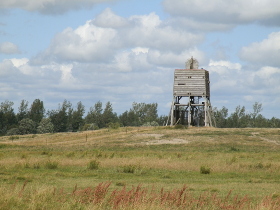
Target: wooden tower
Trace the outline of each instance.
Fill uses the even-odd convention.
[[[210,98],[210,87],[209,72],[204,69],[198,69],[198,63],[196,59],[192,58],[186,62],[186,69],[175,69],[174,74],[173,97],[170,113],[170,125],[182,124],[190,126],[212,126],[212,120]]]

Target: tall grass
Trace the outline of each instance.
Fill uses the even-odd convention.
[[[100,183],[94,187],[90,187],[79,189],[76,185],[72,191],[73,192],[68,192],[63,189],[49,188],[28,188],[26,181],[23,185],[15,184],[8,188],[6,187],[0,187],[0,209],[86,209],[167,209],[217,209],[246,210],[250,209],[255,210],[278,209],[280,208],[280,196],[276,196],[270,195],[257,202],[253,202],[248,196],[239,196],[231,191],[224,197],[219,196],[219,194],[215,193],[204,192],[198,196],[192,194],[192,192],[186,186],[182,186],[181,188],[169,190],[143,187],[140,185],[128,188],[124,186],[120,189],[110,190],[111,183],[109,182]]]

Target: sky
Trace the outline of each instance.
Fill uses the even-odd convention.
[[[199,63],[199,68],[208,69],[210,76],[211,105],[220,109],[224,106],[232,113],[238,105],[245,106],[248,113],[253,112],[252,107],[255,102],[261,103],[263,109],[261,114],[267,118],[275,117],[280,118],[280,0],[233,0],[229,1],[213,0],[50,0],[13,0],[0,2],[0,102],[13,101],[16,113],[22,100],[26,100],[30,104],[36,99],[42,100],[46,110],[56,109],[65,100],[70,101],[74,108],[80,100],[87,110],[100,100],[104,105],[109,101],[116,113],[120,114],[131,108],[133,102],[142,103],[158,103],[158,115],[168,115],[173,97],[173,79],[174,69],[185,68],[185,62],[193,56]]]

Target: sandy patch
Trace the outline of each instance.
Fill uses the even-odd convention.
[[[184,144],[189,143],[189,141],[182,139],[159,139],[165,135],[161,134],[137,134],[138,138],[139,136],[144,137],[152,137],[156,139],[141,142],[141,144],[149,145],[153,145],[170,144]]]
[[[184,144],[189,143],[189,141],[182,139],[174,139],[170,140],[163,139],[159,140],[153,140],[146,142],[142,142],[142,144],[150,145],[154,145],[169,144]]]

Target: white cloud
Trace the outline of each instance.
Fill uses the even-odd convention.
[[[106,9],[98,17],[91,21],[87,21],[84,25],[80,26],[76,29],[68,28],[55,36],[51,43],[50,47],[39,55],[31,60],[31,63],[41,64],[41,63],[54,61],[57,62],[70,62],[68,61],[108,63],[123,61],[125,60],[124,54],[120,58],[119,52],[142,49],[146,52],[149,48],[149,53],[155,51],[170,55],[174,54],[174,57],[184,51],[188,51],[195,45],[203,40],[203,36],[199,34],[190,33],[182,30],[178,31],[167,25],[162,23],[161,19],[156,14],[152,13],[148,15],[138,16],[133,16],[125,19],[116,15],[110,10]],[[116,20],[118,27],[108,27],[114,24],[114,20]],[[130,70],[128,66],[125,66],[126,71]],[[174,60],[172,61],[169,59],[174,65]]]
[[[131,71],[132,69],[132,67],[130,63],[130,53],[126,51],[118,53],[115,57],[115,68],[119,69],[121,71]]]
[[[264,111],[268,116],[267,117],[277,116],[277,114],[271,110],[277,110],[277,99],[280,92],[280,68],[268,66],[256,68],[252,68],[247,66],[243,66],[238,63],[233,63],[225,60],[221,61],[210,60],[209,65],[206,69],[210,71],[210,82],[211,90],[212,106],[216,106],[221,108],[222,106],[226,106],[230,112],[234,111],[234,107],[239,105],[244,106],[249,110],[255,101],[263,104]]]
[[[114,29],[97,27],[91,24],[89,20],[85,25],[81,26],[74,30],[70,28],[65,29],[64,31],[55,36],[49,48],[38,57],[35,60],[40,58],[40,56],[43,56],[42,60],[48,59],[61,62],[62,61],[78,61],[82,62],[95,61],[97,62],[105,60],[110,57],[115,49],[114,39],[116,32]]]
[[[9,60],[13,63],[14,66],[18,68],[19,67],[23,65],[28,64],[26,63],[30,60],[28,58],[24,58],[18,59],[14,58]]]
[[[121,37],[126,38],[122,42],[133,47],[142,47],[155,49],[165,51],[175,51],[180,52],[195,46],[195,45],[199,43],[203,40],[203,36],[201,34],[188,32],[187,30],[178,30],[174,29],[172,25],[161,21],[157,15],[152,13],[148,15],[138,16],[133,16],[129,18],[130,24],[131,22],[132,27],[127,30],[121,32]]]
[[[270,67],[271,66],[266,66],[261,68],[255,72],[252,73],[252,78],[251,83],[254,88],[252,91],[256,91],[260,93],[265,94],[269,96],[275,95],[275,96],[279,95],[280,91],[280,83],[279,85],[280,77],[280,68]]]
[[[280,67],[280,32],[274,32],[269,35],[268,38],[260,42],[255,42],[248,46],[242,48],[240,53],[240,57],[245,60],[250,62],[263,65],[267,65]]]
[[[20,53],[19,48],[18,50],[18,46],[13,43],[9,42],[2,42],[4,43],[0,43],[0,55],[1,53],[4,54],[15,54]]]
[[[219,61],[210,60],[209,65],[206,69],[210,72],[211,90],[221,95],[230,94],[235,94],[239,91],[242,90],[241,83],[242,77],[240,77],[241,73],[240,74],[242,66],[238,63],[232,63],[228,61],[223,60]]]
[[[205,61],[205,57],[204,53],[199,50],[195,48],[193,49],[191,49],[180,52],[182,53],[177,54],[173,52],[162,52],[158,50],[149,50],[148,55],[148,61],[154,65],[167,67],[168,66],[178,68],[185,68],[185,63],[188,59],[192,57],[192,56],[198,60],[200,64],[201,67]]]
[[[114,14],[110,8],[107,8],[93,20],[92,19],[92,24],[98,26],[98,27],[109,28],[115,28],[124,27],[129,25],[129,23],[126,19],[115,14]]]
[[[221,75],[224,75],[234,71],[240,71],[242,67],[241,64],[237,63],[233,63],[229,61],[222,60],[218,61],[210,60],[209,66],[211,71],[215,72]]]
[[[10,0],[8,1],[0,1],[0,8],[6,9],[7,8],[19,8],[30,11],[37,11],[43,14],[61,14],[66,12],[70,10],[77,10],[82,8],[85,9],[90,8],[95,5],[101,3],[118,1],[116,0],[35,0],[37,1],[31,0]]]
[[[131,50],[137,55],[139,55],[141,53],[148,53],[149,49],[150,48],[137,47]]]
[[[209,22],[221,24],[221,23],[232,24],[240,24],[256,22],[266,22],[267,24],[270,22],[279,25],[280,9],[280,2],[277,0],[264,0],[260,1],[250,0],[234,0],[230,1],[210,0],[164,0],[163,4],[166,11],[175,16],[180,16],[197,20],[203,22]],[[278,23],[274,22],[278,19]]]

